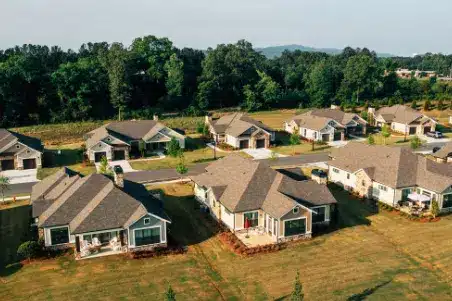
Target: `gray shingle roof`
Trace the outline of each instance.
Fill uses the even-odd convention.
[[[309,112],[311,115],[320,117],[324,117],[332,119],[344,126],[354,119],[360,120],[358,121],[363,124],[367,124],[367,122],[361,119],[358,114],[352,113],[347,113],[337,109],[330,109],[324,108],[326,109],[316,109]]]
[[[228,156],[213,163],[206,168],[206,173],[191,177],[192,180],[199,185],[212,188],[216,197],[219,190],[223,190],[218,199],[230,212],[239,212],[262,209],[274,217],[278,218],[282,216],[297,204],[297,200],[302,200],[306,203],[312,206],[321,203],[325,204],[331,202],[332,194],[325,198],[328,193],[324,189],[329,190],[325,187],[314,187],[320,184],[314,182],[307,184],[303,182],[297,182],[277,172],[264,163],[244,158],[234,154]],[[298,187],[289,191],[287,182]],[[302,191],[305,189],[313,189],[313,192]]]
[[[42,152],[43,149],[42,144],[40,139],[34,137],[26,136],[22,134],[9,130],[5,129],[1,128],[3,129],[0,129],[0,149],[4,148],[5,147],[14,142],[19,142],[29,147],[38,151]]]
[[[377,116],[381,115],[386,122],[395,122],[404,124],[408,124],[419,118],[425,116],[413,109],[404,105],[395,105],[390,107],[384,107],[378,110],[375,114]]]
[[[431,155],[437,158],[447,159],[446,158],[450,155],[448,154],[452,154],[452,142],[449,142],[445,144],[441,149]]]
[[[77,175],[71,177],[65,169],[35,185],[33,202],[33,216],[39,216],[39,227],[47,227],[65,225],[71,226],[70,232],[76,234],[124,227],[135,217],[137,212],[150,213],[165,220],[170,220],[164,211],[159,200],[151,196],[143,185],[125,180],[123,190],[111,184],[111,180],[103,175],[95,174],[82,178]],[[67,184],[66,190],[60,187]],[[54,199],[45,197],[53,195]]]
[[[417,185],[440,193],[452,185],[452,165],[444,164],[435,162],[424,157],[413,153],[410,149],[402,147],[396,147],[369,145],[357,142],[351,142],[344,147],[335,149],[331,152],[331,156],[334,160],[329,162],[330,165],[353,173],[363,168],[372,179],[377,182],[393,188],[399,188]]]

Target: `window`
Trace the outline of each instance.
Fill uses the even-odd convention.
[[[386,192],[387,191],[387,187],[382,185],[378,185],[378,189]]]
[[[137,246],[148,245],[158,243],[160,243],[160,227],[156,227],[154,228],[150,228],[144,229],[134,230],[135,234],[135,245]]]
[[[302,218],[300,219],[285,221],[285,228],[284,235],[287,236],[297,235],[306,233],[306,222],[305,218]]]
[[[332,169],[334,173],[339,173],[339,170],[335,168]]]
[[[151,223],[151,219],[149,218],[144,218],[143,221],[144,225],[149,225]]]
[[[56,228],[50,229],[51,243],[51,245],[57,245],[62,244],[69,243],[69,234],[68,227],[63,227],[59,228]]]
[[[305,128],[304,130],[304,136],[308,135],[307,134],[307,130]]]
[[[452,207],[452,194],[448,194],[443,196],[443,201],[442,208],[448,208]]]
[[[19,143],[18,145],[17,143],[16,148],[19,149],[20,147]]]
[[[326,208],[324,207],[319,207],[315,208],[312,208],[313,212],[314,211],[312,215],[312,222],[315,223],[320,222],[324,222],[326,217],[325,212],[326,212]]]
[[[350,173],[347,173],[347,179],[350,179]]]
[[[244,224],[245,226],[245,221],[248,220],[250,227],[257,227],[258,225],[258,212],[256,211],[254,212],[250,212],[244,213]]]
[[[295,207],[294,209],[293,207],[293,214],[298,214],[299,212],[299,207]]]
[[[277,233],[277,225],[278,221],[275,219],[273,219],[273,234],[276,235]]]
[[[411,192],[411,188],[405,188],[407,189],[403,189],[402,192],[402,201],[406,201],[408,200],[408,196]]]
[[[432,194],[430,192],[424,191],[423,190],[422,195],[424,195],[431,198],[432,200]],[[431,201],[430,199],[429,201],[423,202],[426,206],[426,207],[430,207]]]
[[[366,186],[366,183],[363,179],[361,183],[363,185],[361,186]]]
[[[317,139],[317,132],[314,132],[314,138]]]

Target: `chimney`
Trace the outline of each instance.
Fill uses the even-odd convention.
[[[156,114],[153,115],[153,120],[156,121],[160,120],[159,119],[158,115]]]
[[[120,188],[124,188],[124,175],[122,167],[120,165],[116,165],[113,167],[114,177],[114,181],[116,186]]]
[[[205,118],[205,123],[210,123],[212,121],[212,117],[208,115],[206,115]]]

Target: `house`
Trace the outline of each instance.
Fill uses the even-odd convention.
[[[438,74],[434,71],[430,71],[414,70],[400,68],[395,71],[397,77],[405,79],[411,79],[412,77],[417,78],[421,78],[425,77],[429,78],[438,76],[436,75]],[[387,75],[390,73],[387,71],[385,71],[385,75]]]
[[[321,185],[311,180],[305,181],[296,181],[274,170],[264,163],[248,159],[233,154],[212,163],[206,167],[206,173],[190,177],[194,183],[194,193],[197,200],[208,209],[214,219],[222,223],[233,232],[240,233],[247,230],[247,223],[250,228],[258,229],[265,235],[270,243],[276,243],[301,238],[310,238],[312,233],[313,225],[320,225],[329,224],[336,207],[336,201],[326,185]]]
[[[436,160],[438,162],[442,163],[446,163],[452,162],[452,142],[448,142],[436,152],[432,153],[432,155]]]
[[[109,160],[128,160],[130,155],[141,156],[140,143],[146,151],[161,151],[167,148],[167,143],[173,138],[177,139],[181,148],[185,148],[185,137],[179,133],[167,127],[156,120],[132,120],[124,121],[112,122],[96,129],[84,135],[86,147],[86,154],[91,162],[99,162],[104,155]]]
[[[36,138],[27,136],[5,129],[0,129],[0,157],[1,163],[0,165],[1,171],[11,170],[34,169],[38,168],[42,166],[42,159],[43,149],[41,141]]]
[[[356,142],[352,142],[343,147],[332,151],[331,156],[333,160],[329,162],[329,181],[339,184],[347,190],[356,192],[363,197],[372,198],[391,206],[397,207],[408,199],[409,195],[420,196],[425,200],[425,208],[429,209],[433,200],[437,201],[440,209],[444,212],[452,211],[452,165],[438,163],[412,152],[409,148],[405,148],[371,145]]]
[[[208,127],[210,132],[216,143],[225,143],[239,149],[256,148],[268,148],[271,141],[274,141],[275,137],[275,131],[261,122],[254,119],[242,113],[234,113],[223,116],[217,120],[213,120],[211,117],[207,116],[205,122]]]
[[[372,121],[372,125],[381,127],[385,124],[390,127],[392,131],[408,135],[422,135],[435,129],[437,122],[428,116],[424,115],[413,109],[404,105],[396,105],[389,107],[384,107],[376,111],[374,108],[369,108],[368,113]]]
[[[121,169],[116,166],[114,182],[103,174],[94,174],[84,177],[65,167],[33,186],[31,195],[32,209],[32,216],[38,229],[39,237],[43,238],[45,247],[51,249],[59,249],[74,248],[78,259],[102,254],[106,255],[139,250],[149,250],[158,247],[167,247],[167,227],[171,221],[163,210],[159,199],[150,195],[144,186],[124,179]]]
[[[448,120],[449,124],[452,124],[452,115],[450,116],[449,117],[449,122]]]
[[[285,131],[292,133],[297,130],[301,137],[309,140],[329,142],[330,141],[343,140],[345,139],[345,135],[350,134],[358,135],[366,133],[367,126],[367,122],[357,114],[351,113],[346,113],[337,109],[315,109],[299,115],[295,116],[284,123],[284,127]]]

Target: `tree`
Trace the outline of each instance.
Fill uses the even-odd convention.
[[[24,258],[28,259],[29,262],[32,258],[36,258],[41,250],[41,247],[38,242],[34,241],[28,241],[23,243],[18,247],[17,252],[18,256]]]
[[[435,218],[439,215],[440,211],[440,209],[437,201],[436,200],[432,200],[431,209],[431,213],[434,219]]]
[[[176,295],[174,291],[171,286],[172,285],[169,285],[167,290],[165,294],[165,297],[167,301],[175,301],[176,299]]]
[[[142,140],[141,139],[138,143],[138,149],[141,155],[141,157],[145,157],[146,145],[144,141]]]
[[[384,142],[384,145],[386,145],[386,139],[391,135],[389,127],[385,124],[384,124],[381,130],[381,134],[383,138]]]
[[[321,61],[313,66],[312,70],[309,74],[307,81],[307,91],[311,101],[311,104],[316,107],[325,107],[331,104],[332,100],[334,97],[337,89],[336,82],[339,77],[338,73],[334,67],[330,62],[326,61]]]
[[[258,109],[261,107],[261,103],[258,102],[256,94],[252,89],[251,85],[245,85],[243,90],[244,100],[243,107],[248,111],[253,111]]]
[[[443,110],[444,108],[443,100],[441,99],[440,99],[437,104],[438,111],[439,110]]]
[[[128,54],[121,43],[113,43],[110,48],[107,55],[108,65],[107,69],[109,81],[110,99],[113,106],[118,112],[118,118],[121,119],[121,112],[125,109],[130,97],[130,86],[128,81],[127,64],[128,58]]]
[[[303,289],[299,276],[299,271],[297,271],[294,284],[294,288],[291,295],[290,300],[293,301],[300,301],[304,300],[304,296]]]
[[[424,103],[423,108],[424,111],[429,111],[431,107],[431,103],[430,100],[427,99]]]
[[[107,174],[109,173],[108,170],[108,158],[107,160],[106,156],[102,156],[100,162],[99,169],[99,173],[103,174]]]
[[[170,141],[169,143],[168,141],[167,149],[168,155],[172,157],[176,157],[180,156],[183,152],[181,148],[178,140],[174,137],[172,137]]]
[[[298,134],[298,129],[294,127],[293,132],[290,136],[290,140],[289,141],[290,145],[292,145],[293,152],[293,156],[295,153],[295,146],[299,144],[300,144],[300,138]]]
[[[414,150],[419,148],[422,144],[422,142],[420,138],[417,135],[413,136],[410,140],[410,145],[411,149],[413,149]]]
[[[3,175],[0,175],[0,191],[2,195],[2,199],[4,202],[5,196],[5,191],[9,189],[9,186],[10,182],[9,178]]]
[[[367,138],[367,141],[369,145],[373,145],[375,144],[375,140],[373,135],[369,135]]]
[[[166,61],[164,68],[167,73],[166,86],[169,96],[181,96],[183,91],[184,77],[184,64],[182,60],[178,58],[177,54],[172,54],[168,61]]]
[[[411,108],[413,109],[417,109],[417,104],[416,100],[413,100],[411,104]]]
[[[185,164],[185,159],[183,153],[184,152],[180,152],[179,157],[179,162],[176,167],[176,171],[180,174],[182,175],[187,173],[188,171],[188,169]]]
[[[202,135],[204,137],[208,137],[210,133],[209,128],[209,126],[203,122],[199,122],[198,124],[197,122],[197,127],[196,129],[197,133]]]
[[[260,78],[256,85],[256,90],[259,96],[261,101],[264,105],[268,107],[271,103],[274,103],[279,95],[280,91],[280,87],[278,83],[277,83],[268,75],[264,72],[257,70],[257,72]]]

